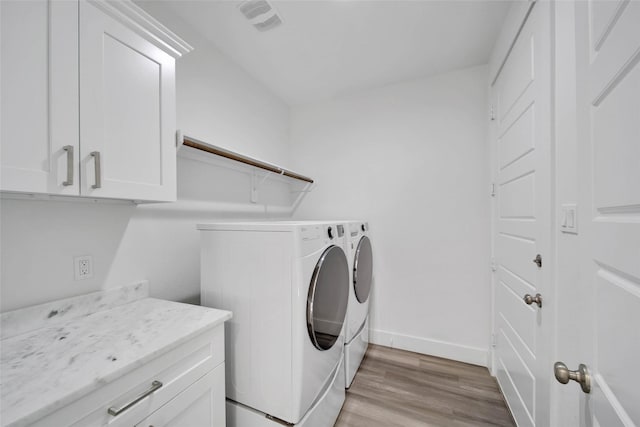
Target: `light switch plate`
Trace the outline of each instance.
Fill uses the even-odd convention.
[[[578,226],[577,205],[574,203],[566,203],[561,205],[560,222],[560,230],[565,233],[578,234]]]

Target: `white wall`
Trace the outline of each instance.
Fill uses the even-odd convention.
[[[264,208],[249,204],[248,175],[238,170],[216,168],[197,161],[181,158],[178,162],[178,197],[183,200],[176,205],[138,206],[127,203],[38,201],[5,199],[1,201],[1,265],[0,310],[4,311],[148,279],[152,296],[173,300],[199,300],[199,236],[194,224],[226,216],[236,218],[265,217]],[[164,9],[161,1],[142,5],[157,18],[192,44],[197,49],[177,61],[177,124],[187,135],[286,166],[289,162],[288,132],[289,126],[289,109],[283,102]],[[94,278],[82,281],[73,281],[73,256],[93,255]],[[288,197],[288,190],[277,183],[266,187],[260,202],[282,204]],[[235,203],[222,214],[217,206],[207,211],[199,204],[197,209],[184,199],[229,201]]]
[[[485,365],[490,333],[490,236],[489,149],[487,139],[487,67],[481,66],[381,88],[333,101],[293,109],[291,119],[291,142],[295,168],[316,179],[317,185],[307,197],[297,216],[308,218],[364,218],[370,221],[375,262],[375,286],[372,298],[371,329],[373,342]]]
[[[486,141],[486,67],[478,67],[382,88],[324,104],[295,108],[291,125],[287,106],[167,11],[161,2],[143,2],[144,7],[196,47],[195,51],[177,61],[177,124],[186,134],[297,170],[315,178],[318,184],[302,205],[299,218],[367,218],[371,223],[376,263],[376,281],[372,303],[372,325],[374,342],[484,364],[489,336],[489,250],[488,152]],[[178,204],[137,206],[128,203],[40,201],[4,199],[1,203],[1,265],[0,310],[4,311],[148,279],[152,296],[173,300],[199,300],[199,237],[194,224],[226,217],[241,218],[278,216],[268,209],[248,203],[248,175],[239,170],[216,167],[186,158],[178,159]],[[73,256],[93,255],[94,278],[83,281],[73,281]],[[268,183],[261,195],[260,203],[281,205],[288,196],[288,187]],[[205,210],[191,201],[214,200],[232,202],[223,212],[217,206]]]

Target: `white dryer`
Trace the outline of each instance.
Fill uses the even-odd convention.
[[[201,236],[201,301],[204,306],[223,308],[233,311],[233,321],[226,324],[226,374],[227,426],[242,427],[275,427],[282,423],[308,427],[330,427],[335,423],[345,398],[343,379],[344,324],[349,294],[349,266],[343,247],[346,235],[339,236],[342,225],[311,223],[244,222],[234,223],[200,224]]]
[[[371,241],[369,237],[369,229],[368,222],[362,221],[347,221],[346,225],[347,233],[347,252],[350,274],[349,301],[345,324],[345,388],[349,388],[361,363],[367,349],[369,340],[368,316],[369,312],[369,298],[373,282],[373,259]]]

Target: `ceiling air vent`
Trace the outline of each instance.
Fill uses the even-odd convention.
[[[273,6],[267,0],[247,0],[240,3],[238,7],[242,13],[251,23],[256,29],[262,32],[270,30],[277,27],[282,24],[282,20]]]

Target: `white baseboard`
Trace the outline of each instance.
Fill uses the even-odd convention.
[[[369,339],[371,343],[433,356],[440,357],[481,366],[488,366],[489,350],[481,348],[469,346],[436,340],[405,335],[384,331],[370,329]]]

